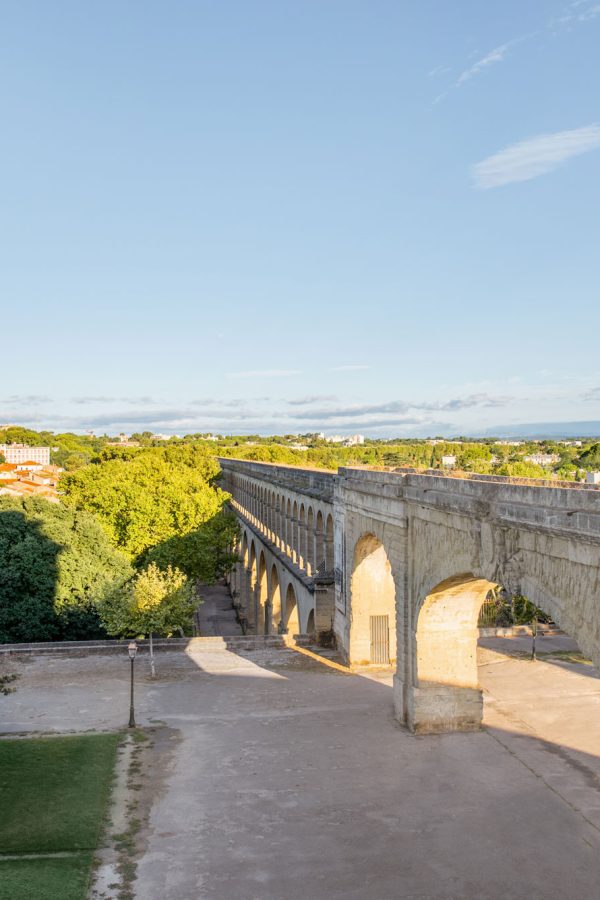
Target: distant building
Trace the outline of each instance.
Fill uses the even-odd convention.
[[[339,443],[345,446],[351,446],[364,444],[365,440],[365,435],[357,434],[350,436],[334,435],[328,436],[324,438],[327,443]]]
[[[585,478],[587,484],[600,484],[600,472],[592,471],[594,472],[587,472],[586,475],[586,480]]]
[[[50,447],[33,447],[22,444],[0,444],[0,453],[3,454],[7,463],[20,464],[27,462],[39,463],[43,466],[50,464]]]
[[[546,467],[554,465],[560,461],[560,455],[554,454],[538,453],[523,457],[524,461],[533,463],[543,467]]]
[[[447,456],[442,456],[441,461],[443,467],[447,468],[451,468],[455,466],[457,459],[455,455],[445,455]]]

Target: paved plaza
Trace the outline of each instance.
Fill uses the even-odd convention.
[[[153,802],[143,834],[135,889],[138,900],[342,900],[427,900],[567,899],[597,897],[600,869],[600,680],[594,668],[571,660],[564,638],[544,638],[543,650],[557,653],[533,664],[525,658],[529,639],[488,639],[480,650],[481,678],[486,691],[486,729],[478,733],[413,737],[393,720],[390,679],[346,674],[301,652],[287,649],[238,654],[223,650],[159,654],[156,682],[149,678],[147,657],[137,659],[137,722],[157,730],[142,788]],[[80,657],[13,657],[3,665],[21,673],[17,693],[2,700],[2,732],[108,729],[122,726],[128,715],[128,659],[113,655]]]

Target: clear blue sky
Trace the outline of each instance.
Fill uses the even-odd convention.
[[[266,432],[320,430],[385,435],[474,432],[505,423],[600,419],[600,228],[600,4],[592,1],[396,0],[160,0],[91,2],[2,2],[0,41],[0,174],[0,292],[3,319],[1,420],[62,429]]]

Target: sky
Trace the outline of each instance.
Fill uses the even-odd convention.
[[[0,421],[58,430],[254,433],[362,433],[376,437],[472,434],[520,423],[600,420],[599,294],[600,124],[600,3],[589,0],[454,0],[135,0],[97,3],[0,0],[0,328]]]

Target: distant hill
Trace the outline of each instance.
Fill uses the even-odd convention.
[[[600,437],[600,421],[581,421],[573,422],[528,423],[499,426],[482,431],[480,436],[491,437],[507,438],[554,439],[570,439],[596,437]]]

